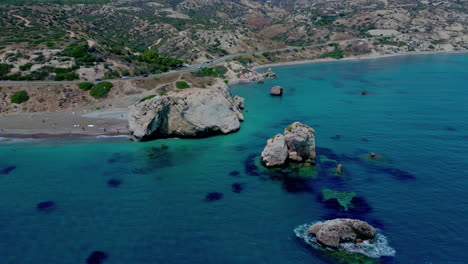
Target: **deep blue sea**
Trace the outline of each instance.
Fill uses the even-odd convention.
[[[107,253],[106,264],[246,264],[289,264],[334,263],[325,253],[310,248],[295,237],[293,229],[301,224],[338,217],[351,217],[367,221],[380,229],[396,252],[395,256],[379,259],[380,263],[467,263],[468,259],[468,158],[468,54],[422,55],[273,68],[280,78],[260,84],[239,85],[232,88],[232,93],[245,97],[247,112],[240,131],[233,134],[202,139],[171,139],[142,143],[134,143],[121,138],[111,139],[55,139],[0,143],[0,264],[65,264],[84,263],[93,250]],[[285,127],[296,120],[315,128],[318,159],[317,169],[311,177],[300,179],[267,172],[257,166],[256,162],[268,138],[283,131]],[[350,209],[346,211],[333,201],[324,202],[320,191],[325,188],[356,193]],[[284,97],[269,97],[269,89],[276,84],[284,87]],[[338,177],[332,173],[337,161],[345,166],[345,177]],[[55,206],[39,210],[36,204],[51,200]],[[379,159],[371,162],[365,155],[376,152]]]

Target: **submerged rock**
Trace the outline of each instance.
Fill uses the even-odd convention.
[[[295,122],[288,126],[284,131],[284,136],[279,134],[269,140],[261,155],[263,164],[268,167],[281,166],[289,162],[294,163],[302,163],[314,165],[316,156],[314,130],[310,127],[299,122]]]
[[[270,91],[270,95],[275,96],[282,96],[283,92],[283,87],[279,86],[275,86],[273,87],[272,87]]]
[[[319,242],[327,246],[334,248],[338,248],[341,243],[351,242],[356,243],[356,239],[365,240],[373,239],[376,233],[376,229],[367,223],[363,221],[351,219],[341,218],[330,220],[324,222],[320,222],[310,226],[307,232],[315,236]]]
[[[210,89],[192,88],[177,92],[171,92],[167,95],[161,95],[138,103],[129,107],[129,127],[132,140],[143,141],[153,139],[171,137],[201,137],[219,134],[225,134],[237,131],[240,127],[240,122],[244,119],[240,110],[243,105],[243,100],[239,97],[233,98],[229,92],[229,88],[223,82],[222,86]]]
[[[328,189],[323,189],[322,192],[323,200],[325,201],[334,199],[347,211],[349,208],[354,197],[356,197],[356,193],[354,192],[349,192],[339,191]]]

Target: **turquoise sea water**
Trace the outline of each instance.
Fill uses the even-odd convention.
[[[231,135],[200,139],[172,139],[143,143],[133,143],[123,139],[64,139],[0,144],[0,262],[6,264],[60,264],[85,263],[91,252],[98,250],[109,254],[104,263],[114,264],[185,263],[223,264],[258,263],[280,264],[295,263],[330,263],[330,259],[307,246],[295,237],[292,229],[305,223],[339,217],[351,217],[365,220],[379,228],[396,252],[396,256],[382,258],[380,263],[467,263],[466,243],[468,236],[468,179],[465,170],[468,166],[466,151],[468,147],[468,55],[424,55],[274,68],[280,79],[267,81],[263,84],[238,85],[231,91],[246,98],[245,120],[240,131]],[[266,173],[255,166],[255,160],[262,150],[268,138],[282,131],[292,121],[300,121],[310,125],[316,130],[317,151],[320,159],[314,179],[305,180],[287,179]],[[352,209],[345,211],[333,202],[323,202],[320,191],[324,188],[357,192]],[[325,159],[335,160],[345,165],[345,178],[335,177],[332,172],[333,162]],[[269,90],[274,84],[285,87],[284,97],[269,97]],[[37,203],[52,200],[56,206],[47,210],[37,210]],[[364,156],[372,151],[382,156],[380,160],[371,162]],[[114,188],[106,183],[114,178]],[[366,90],[369,94],[362,97],[361,90]]]

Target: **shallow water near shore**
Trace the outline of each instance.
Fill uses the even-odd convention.
[[[71,263],[86,263],[86,258],[95,250],[106,252],[108,256],[104,263],[114,264],[181,263],[227,264],[254,263],[284,264],[289,263],[329,263],[334,261],[296,238],[293,230],[302,224],[339,217],[350,217],[367,221],[379,229],[396,252],[395,256],[381,258],[379,263],[465,263],[468,255],[465,249],[468,231],[466,217],[468,213],[468,180],[463,173],[468,164],[465,153],[468,148],[468,54],[424,55],[273,68],[280,78],[260,84],[239,85],[232,88],[232,93],[245,97],[247,112],[240,131],[230,135],[201,139],[167,139],[144,143],[133,143],[121,138],[101,139],[78,138],[74,140],[54,139],[0,143],[0,255],[4,264]],[[316,131],[318,166],[307,180],[289,179],[256,167],[256,161],[268,138],[282,131],[295,120],[311,125]],[[350,208],[346,211],[336,202],[322,200],[321,191],[325,188],[356,193]],[[285,88],[283,97],[269,97],[269,88],[278,84]],[[343,163],[345,175],[339,178],[332,172],[336,162]],[[53,200],[52,206],[46,210],[37,208],[37,203]],[[378,153],[378,160],[369,160],[367,156],[371,152]]]

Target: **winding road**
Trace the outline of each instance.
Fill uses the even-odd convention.
[[[190,72],[198,71],[200,68],[211,67],[222,63],[227,60],[232,59],[239,56],[250,55],[259,55],[265,52],[273,52],[304,48],[326,46],[335,43],[337,44],[350,41],[375,39],[373,37],[364,39],[360,38],[356,39],[351,39],[340,41],[332,41],[324,43],[304,46],[289,46],[284,48],[262,51],[241,53],[225,56],[207,63],[192,65],[181,70],[173,71],[157,74],[152,74],[145,77],[141,76],[121,78],[113,79],[108,79],[104,81],[114,82],[132,80],[142,79],[154,77],[159,77]],[[85,81],[83,80],[79,80],[75,81],[0,81],[0,85],[33,85],[42,84],[46,85],[63,84],[77,84]],[[98,81],[89,81],[95,83]]]

